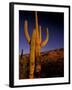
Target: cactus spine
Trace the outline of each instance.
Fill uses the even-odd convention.
[[[29,77],[30,79],[34,78],[34,70],[37,75],[38,73],[37,77],[40,78],[41,67],[41,63],[39,62],[41,62],[40,57],[40,49],[47,44],[48,40],[48,28],[46,28],[46,32],[47,30],[46,34],[46,38],[43,42],[42,40],[41,36],[42,38],[41,33],[42,29],[41,31],[41,26],[38,26],[38,21],[37,12],[35,12],[35,29],[33,31],[31,39],[30,38],[29,34],[28,33],[28,23],[26,19],[24,22],[24,30],[26,38],[30,46],[30,64]]]

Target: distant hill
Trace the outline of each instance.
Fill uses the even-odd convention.
[[[42,61],[44,61],[44,58],[45,60],[56,61],[60,59],[64,58],[64,49],[62,48],[61,49],[52,50],[47,52],[43,52],[41,53],[41,59],[42,59]],[[46,59],[45,59],[46,58]]]

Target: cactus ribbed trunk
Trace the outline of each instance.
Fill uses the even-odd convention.
[[[29,77],[31,79],[35,78],[34,77],[34,73],[35,63],[35,33],[36,35],[35,31],[36,30],[34,30],[32,35],[30,48],[30,63],[28,64],[30,64]]]
[[[40,75],[41,68],[40,57],[40,47],[41,49],[40,44],[40,38],[39,31],[38,27],[39,27],[38,25],[38,21],[37,12],[35,12],[36,22],[36,38],[35,43],[36,47],[35,50],[36,58],[35,56],[36,61],[35,66],[36,64],[35,69],[36,78],[37,76],[39,79]]]

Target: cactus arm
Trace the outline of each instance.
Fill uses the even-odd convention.
[[[36,30],[36,36],[38,40],[39,38],[39,34],[38,27],[39,29],[38,25],[38,21],[37,10],[35,13],[35,18]]]
[[[34,74],[35,62],[35,38],[36,34],[35,36],[36,32],[37,31],[33,30],[31,41],[30,48],[30,63],[29,74],[29,78],[32,79],[34,78]]]
[[[48,34],[49,36],[48,32],[48,28],[45,30],[47,30],[46,35],[46,39],[41,43],[41,47],[44,47],[47,43],[49,38]]]
[[[35,50],[36,54],[35,52],[37,58],[38,55],[39,57],[40,49],[40,39],[39,30],[38,23],[38,19],[37,12],[35,12],[35,19],[36,23],[35,21],[36,27],[35,26],[36,31],[35,29],[36,33],[36,43],[35,41],[36,48],[36,52]]]
[[[39,26],[40,36],[40,44],[41,42],[41,37],[42,39],[41,32],[41,26]]]
[[[27,20],[25,20],[24,25],[24,30],[25,36],[28,42],[29,44],[30,42],[30,37],[28,31],[28,24]]]
[[[37,11],[35,13],[35,17],[36,27],[37,32],[38,30],[38,22]]]

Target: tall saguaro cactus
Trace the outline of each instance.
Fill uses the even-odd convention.
[[[30,59],[29,66],[30,64],[29,77],[30,79],[34,78],[34,70],[37,75],[38,73],[37,77],[39,78],[40,76],[41,69],[41,65],[40,61],[41,63],[40,56],[40,52],[41,48],[47,44],[48,40],[48,28],[46,28],[46,32],[47,30],[46,34],[46,38],[43,42],[42,39],[41,33],[42,29],[41,31],[41,26],[38,26],[38,19],[37,12],[35,12],[35,29],[33,31],[31,39],[30,38],[28,31],[28,22],[26,19],[24,22],[24,28],[25,36],[30,46]]]

